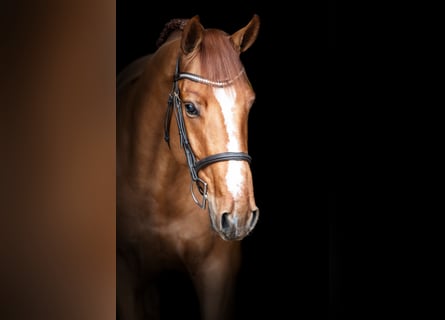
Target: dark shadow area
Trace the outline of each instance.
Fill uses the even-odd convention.
[[[343,300],[341,295],[342,293],[342,270],[341,266],[342,258],[341,259],[342,251],[342,241],[343,243],[341,227],[338,224],[338,218],[336,210],[336,192],[329,192],[329,235],[329,320],[342,319],[342,311],[343,307],[342,304]]]
[[[160,279],[159,287],[161,288],[160,293],[160,307],[162,319],[169,320],[174,320],[182,318],[186,316],[191,319],[199,319],[200,316],[196,293],[193,289],[192,283],[189,277],[182,273],[171,271],[163,273]]]
[[[328,23],[328,38],[329,48],[332,49],[336,48],[336,1],[334,0],[329,0]]]

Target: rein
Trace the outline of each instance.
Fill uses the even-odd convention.
[[[207,195],[207,183],[198,176],[198,171],[215,162],[232,160],[245,161],[251,163],[251,156],[243,152],[224,152],[211,155],[197,161],[189,142],[187,135],[182,108],[182,102],[180,98],[178,83],[179,80],[186,79],[207,85],[218,87],[224,87],[234,82],[244,71],[244,69],[233,79],[222,81],[213,81],[194,74],[179,71],[179,58],[177,58],[172,90],[169,95],[166,115],[164,121],[164,139],[170,148],[169,140],[170,141],[169,133],[171,120],[173,109],[175,110],[175,116],[178,127],[181,145],[184,150],[192,180],[190,187],[191,194],[194,201],[202,210],[206,207]],[[193,186],[195,184],[198,190],[203,197],[201,203],[196,197]]]

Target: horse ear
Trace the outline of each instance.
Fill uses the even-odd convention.
[[[202,40],[202,35],[204,29],[200,22],[198,14],[196,15],[188,21],[183,30],[181,42],[181,49],[186,55],[194,51],[200,44]]]
[[[248,24],[243,28],[232,34],[231,38],[234,44],[240,53],[246,51],[255,41],[257,37],[260,25],[260,21],[259,16],[255,14]]]

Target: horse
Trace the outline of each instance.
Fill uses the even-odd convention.
[[[229,319],[233,315],[235,290],[241,262],[241,240],[252,232],[259,218],[259,210],[255,201],[251,168],[251,157],[248,152],[248,122],[249,112],[255,100],[255,93],[240,57],[256,40],[260,24],[259,16],[255,14],[245,26],[230,34],[220,29],[206,28],[201,24],[199,14],[187,19],[173,19],[166,23],[159,37],[156,50],[131,62],[117,75],[116,162],[117,184],[116,188],[117,210],[116,214],[117,254],[117,315],[119,320],[161,319],[158,279],[163,270],[177,270],[186,274],[193,286],[201,320]]]

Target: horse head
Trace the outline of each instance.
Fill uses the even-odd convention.
[[[258,220],[259,210],[255,202],[252,177],[248,152],[248,120],[249,112],[255,99],[255,93],[249,81],[239,55],[250,48],[257,38],[259,27],[259,17],[255,15],[246,26],[231,34],[218,29],[205,29],[196,15],[184,25],[180,41],[180,51],[177,62],[173,88],[170,98],[170,113],[174,109],[181,139],[192,178],[192,196],[196,203],[203,208],[208,207],[212,227],[224,240],[241,240],[252,231]]]

